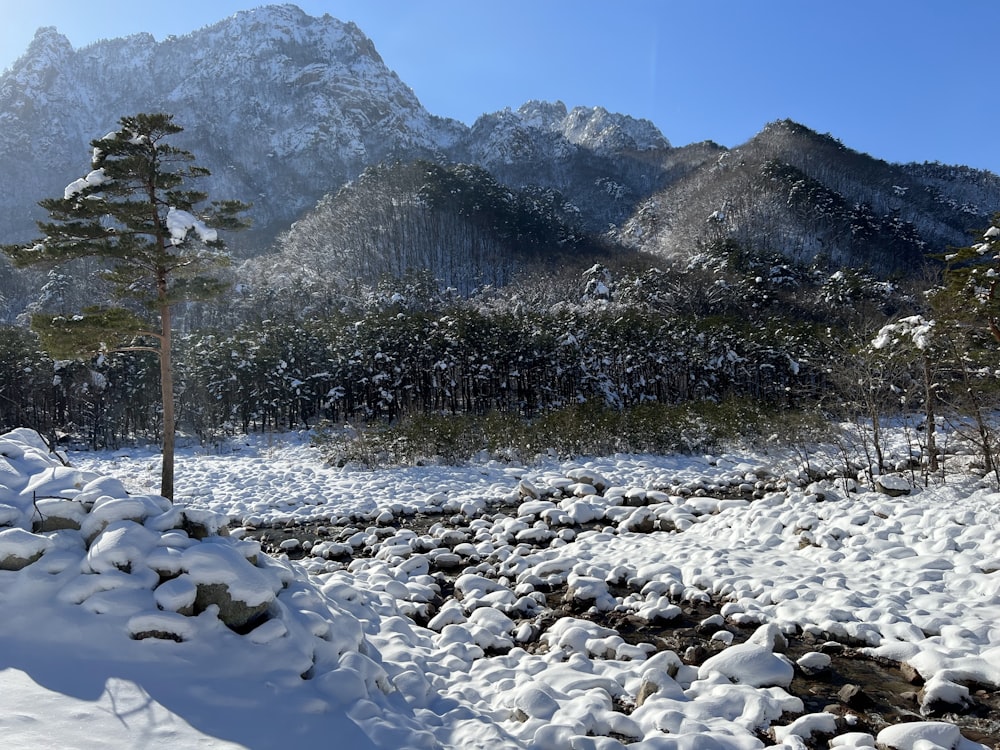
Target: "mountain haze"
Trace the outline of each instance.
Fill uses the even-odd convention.
[[[441,165],[461,163],[481,167],[510,190],[553,190],[551,204],[574,208],[578,230],[607,236],[626,247],[665,257],[687,254],[709,243],[731,242],[753,252],[778,253],[796,261],[867,267],[879,273],[896,273],[922,264],[925,254],[967,242],[969,230],[984,226],[1000,204],[1000,180],[993,173],[936,164],[896,165],[848,149],[836,140],[788,121],[774,122],[745,144],[731,150],[707,141],[676,148],[652,123],[597,107],[568,109],[562,102],[532,102],[479,117],[471,127],[426,111],[415,93],[383,62],[372,41],[357,27],[326,15],[316,18],[287,3],[245,11],[186,35],[158,41],[148,34],[101,41],[76,50],[55,28],[40,28],[28,49],[0,79],[0,168],[17,190],[0,195],[0,221],[5,243],[32,239],[35,220],[43,217],[36,201],[58,193],[85,171],[89,142],[112,129],[123,114],[168,111],[185,130],[176,145],[191,151],[213,174],[203,186],[212,197],[251,201],[254,229],[231,240],[237,255],[259,255],[296,221],[371,166],[422,159]]]

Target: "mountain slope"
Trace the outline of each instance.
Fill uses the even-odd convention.
[[[923,265],[927,255],[968,242],[969,231],[988,224],[990,215],[1000,206],[1000,178],[988,172],[937,165],[895,165],[849,149],[831,136],[821,135],[789,120],[771,123],[747,143],[731,150],[719,150],[717,156],[650,197],[617,234],[624,242],[667,257],[696,251],[712,243],[731,242],[750,252],[780,254],[796,262],[869,268],[879,274],[901,274]]]

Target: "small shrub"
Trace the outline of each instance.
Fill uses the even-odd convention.
[[[320,425],[313,438],[331,464],[342,466],[350,463],[369,468],[428,463],[458,464],[482,455],[509,462],[532,462],[538,455],[552,455],[560,458],[621,453],[688,453],[711,450],[749,440],[793,444],[805,440],[821,428],[823,421],[817,414],[767,407],[751,400],[732,400],[721,402],[701,401],[678,404],[647,403],[621,411],[597,404],[581,403],[553,410],[529,420],[513,413],[493,412],[483,415],[419,414],[408,416],[391,425],[343,426]]]

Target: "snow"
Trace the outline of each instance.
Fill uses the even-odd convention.
[[[819,737],[831,747],[980,748],[951,723],[924,721],[893,725],[870,735],[831,713],[809,713],[791,686],[796,671],[837,669],[825,652],[786,657],[789,634],[846,642],[872,656],[910,664],[925,680],[921,706],[972,701],[969,687],[1000,688],[999,492],[978,477],[956,475],[898,498],[835,481],[800,482],[790,455],[618,456],[523,467],[494,463],[368,471],[325,466],[305,435],[235,440],[212,451],[188,446],[178,456],[176,505],[153,495],[160,461],[151,449],[72,454],[69,468],[54,459],[31,431],[19,429],[0,438],[0,552],[35,561],[0,573],[1,733],[10,747],[86,747],[98,736],[104,747],[264,748],[326,746],[357,748],[710,748],[814,747]],[[627,641],[602,615],[667,622],[714,598],[722,610],[698,624],[712,651],[696,664],[663,644]],[[300,561],[265,554],[239,525],[307,521],[353,528],[343,541],[317,541]],[[224,604],[204,597],[218,588],[252,612],[245,626],[226,625]],[[721,490],[766,480],[772,487],[754,499],[725,499]],[[455,566],[454,597],[438,597],[441,564]],[[417,511],[442,519],[422,533],[406,527]],[[42,531],[40,513],[67,521]],[[577,615],[551,608],[555,591]],[[42,487],[48,500],[40,506],[28,487]],[[187,533],[193,521],[209,535]]]
[[[873,349],[883,349],[908,340],[914,348],[923,351],[929,348],[933,341],[933,331],[935,323],[933,320],[928,320],[918,315],[903,318],[896,322],[882,327],[872,342]]]
[[[914,722],[887,728],[878,734],[877,741],[891,750],[936,750],[941,747],[947,750],[973,750],[982,746],[964,739],[954,725],[941,722]]]
[[[166,218],[166,225],[171,237],[172,245],[182,245],[187,239],[188,234],[192,229],[202,242],[209,243],[217,241],[218,237],[216,230],[207,227],[204,223],[189,212],[170,206]]]
[[[64,190],[64,199],[69,200],[75,197],[88,188],[99,186],[108,182],[109,178],[107,177],[103,168],[99,168],[92,171],[82,178],[80,178],[69,184]]]

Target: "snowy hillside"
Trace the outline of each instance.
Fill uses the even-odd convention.
[[[155,476],[157,457],[142,450],[74,455],[75,468],[56,461],[32,432],[21,430],[0,437],[3,477],[0,590],[5,742],[18,747],[85,747],[97,735],[107,747],[170,746],[271,748],[320,744],[336,736],[340,747],[429,748],[864,748],[973,750],[1000,741],[996,720],[1000,682],[996,488],[973,477],[953,476],[945,487],[919,489],[903,474],[884,478],[883,485],[908,494],[891,496],[845,480],[813,482],[789,459],[742,454],[699,458],[628,456],[525,468],[495,464],[372,472],[324,467],[311,447],[295,441],[231,443],[224,455],[184,452],[179,465],[179,503],[172,508],[143,489]],[[229,536],[213,534],[221,517],[232,521]],[[884,695],[890,671],[903,687]],[[835,460],[816,453],[813,469]]]

